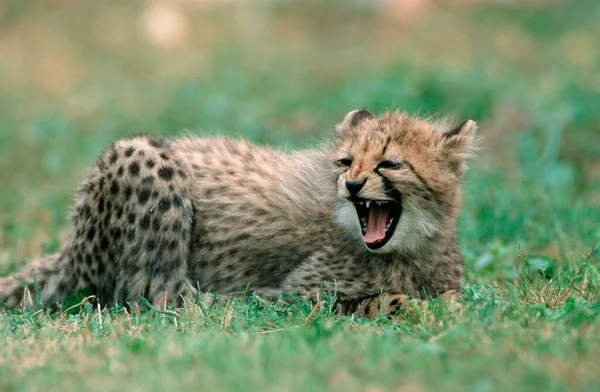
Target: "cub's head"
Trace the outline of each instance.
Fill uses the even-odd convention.
[[[338,135],[334,150],[333,163],[338,179],[338,190],[339,202],[336,214],[338,223],[360,237],[369,250],[377,252],[389,252],[405,250],[417,250],[441,229],[454,226],[462,198],[460,188],[461,178],[466,168],[465,161],[473,151],[476,123],[470,119],[455,127],[451,127],[410,116],[402,112],[389,112],[378,117],[369,111],[362,109],[350,112],[337,127]]]

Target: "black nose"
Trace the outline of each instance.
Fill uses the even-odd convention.
[[[351,196],[356,196],[360,191],[363,187],[366,182],[366,178],[361,180],[351,181],[346,181],[345,185]]]

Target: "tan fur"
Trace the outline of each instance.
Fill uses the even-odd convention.
[[[450,290],[459,291],[463,270],[456,231],[456,221],[462,199],[460,181],[473,140],[476,123],[470,121],[451,131],[398,111],[376,117],[364,109],[349,113],[338,129],[333,143],[322,148],[285,154],[272,149],[225,138],[181,138],[168,143],[150,136],[119,140],[101,156],[76,195],[71,237],[59,253],[36,261],[12,277],[0,279],[0,295],[12,309],[22,301],[25,286],[32,292],[34,269],[44,305],[60,300],[80,287],[91,286],[105,305],[145,297],[157,305],[167,301],[177,305],[181,297],[195,293],[195,288],[223,295],[238,295],[249,289],[263,296],[276,296],[283,292],[314,293],[324,287],[337,291],[341,312],[372,316],[378,292],[391,293],[389,311],[399,306],[393,295],[436,296]],[[385,177],[402,196],[403,214],[389,243],[377,251],[368,250],[362,240],[356,212],[349,200],[345,180],[368,179],[359,197],[383,200],[390,196],[381,179]],[[375,170],[382,159],[400,163],[397,168]],[[344,157],[353,161],[348,168],[335,163]]]

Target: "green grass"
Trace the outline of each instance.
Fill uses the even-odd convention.
[[[393,319],[364,320],[331,315],[331,297],[314,306],[298,298],[285,298],[286,304],[267,305],[255,298],[205,306],[193,302],[174,313],[93,308],[87,303],[61,314],[39,309],[10,313],[0,309],[0,390],[321,390],[402,391],[451,390],[598,390],[600,383],[600,245],[592,247],[600,235],[600,49],[600,6],[593,0],[521,5],[440,6],[411,15],[379,10],[365,2],[313,1],[258,5],[180,6],[187,23],[187,37],[180,44],[166,48],[149,41],[143,22],[149,16],[147,3],[113,1],[58,3],[9,0],[0,6],[0,256],[0,275],[10,274],[36,255],[56,250],[65,237],[73,191],[99,153],[115,138],[142,132],[176,137],[183,130],[196,134],[227,133],[289,149],[315,145],[351,108],[368,107],[378,112],[399,107],[416,114],[445,113],[457,119],[472,118],[480,123],[483,142],[479,159],[473,162],[465,183],[466,198],[459,228],[466,267],[463,307],[459,312],[433,300],[428,306],[415,304]]]

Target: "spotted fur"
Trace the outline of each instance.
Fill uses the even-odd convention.
[[[119,140],[102,155],[77,192],[70,236],[60,252],[34,261],[14,276],[0,279],[0,296],[11,309],[20,306],[26,293],[33,293],[37,283],[42,304],[57,302],[81,287],[90,286],[103,304],[124,303],[143,296],[156,305],[179,304],[182,297],[193,295],[196,289],[228,296],[251,291],[270,298],[284,292],[314,293],[324,288],[337,292],[341,313],[373,316],[374,302],[384,311],[394,311],[404,297],[436,296],[450,290],[459,291],[463,270],[455,224],[461,203],[461,179],[474,137],[475,125],[471,120],[453,130],[397,111],[377,117],[364,109],[349,113],[338,128],[333,142],[321,148],[287,154],[246,142],[223,138],[180,138],[169,143],[153,136]],[[346,180],[367,179],[361,197],[386,198],[391,187],[401,195],[404,211],[393,237],[383,248],[371,252],[362,241],[356,212],[347,198]],[[378,168],[383,160],[396,162],[393,168]],[[373,300],[382,292],[390,293],[387,301]],[[351,165],[339,166],[339,159],[351,159]]]

